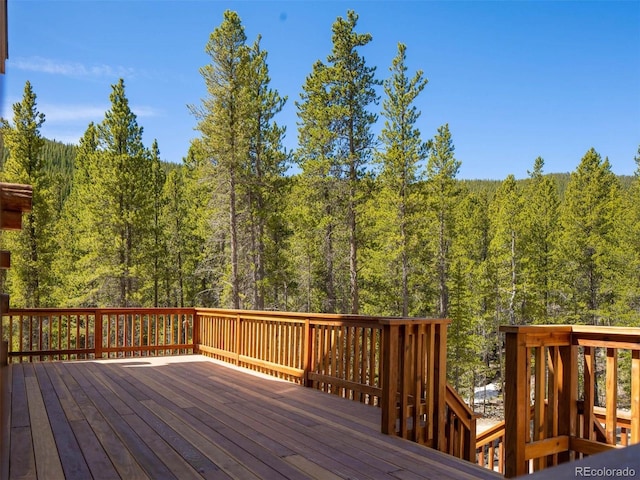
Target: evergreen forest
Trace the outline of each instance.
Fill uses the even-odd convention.
[[[192,306],[449,318],[450,380],[461,393],[496,378],[500,348],[499,325],[574,323],[597,325],[640,326],[640,150],[629,153],[639,167],[634,177],[615,176],[607,157],[586,145],[573,173],[546,174],[543,158],[532,158],[529,178],[488,181],[458,180],[460,161],[456,160],[454,132],[444,123],[431,138],[419,131],[415,100],[428,85],[423,71],[409,72],[406,63],[408,48],[399,42],[393,63],[382,72],[366,62],[359,49],[372,41],[371,35],[357,31],[357,13],[350,11],[331,26],[332,50],[311,65],[297,100],[281,96],[271,85],[266,51],[261,48],[261,39],[247,40],[239,15],[229,10],[204,47],[211,61],[199,70],[208,92],[201,104],[189,106],[198,134],[180,165],[161,161],[161,139],[144,146],[141,126],[129,105],[123,78],[110,88],[110,107],[101,123],[90,123],[76,146],[43,139],[40,131],[47,113],[38,111],[36,93],[27,81],[22,101],[13,106],[13,119],[3,119],[2,181],[33,185],[33,211],[23,217],[23,231],[2,233],[2,248],[12,251],[12,268],[3,274],[3,290],[11,295],[12,307]],[[293,101],[298,111],[297,132],[287,132],[276,120],[285,103]],[[297,135],[297,148],[290,152],[283,147],[284,135]]]

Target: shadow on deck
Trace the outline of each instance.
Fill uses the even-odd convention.
[[[15,363],[5,370],[9,387],[4,399],[9,401],[10,427],[4,431],[3,448],[2,478],[84,479],[89,478],[198,478],[279,479],[386,478],[393,479],[500,478],[491,471],[418,444],[380,433],[380,409],[221,363],[199,355],[165,357],[141,357],[95,361]]]

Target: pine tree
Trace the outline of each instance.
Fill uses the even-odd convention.
[[[90,205],[86,202],[93,200],[92,164],[97,161],[98,135],[96,126],[91,122],[80,140],[75,160],[72,188],[65,203],[56,227],[57,251],[54,261],[54,270],[57,274],[58,282],[55,291],[56,306],[80,307],[87,306],[98,305],[99,271],[96,267],[99,263],[98,252],[94,246],[97,232],[93,228]]]
[[[520,238],[522,227],[520,222],[522,207],[521,194],[513,175],[509,175],[500,186],[490,206],[491,232],[490,249],[489,253],[492,265],[492,272],[495,284],[496,307],[496,319],[499,324],[507,323],[512,326],[521,323],[521,317],[519,307],[522,293],[519,278],[521,267],[521,255]]]
[[[249,215],[249,229],[251,260],[251,276],[252,306],[256,309],[264,309],[267,286],[279,284],[273,277],[284,259],[278,252],[281,248],[281,244],[285,239],[278,234],[282,232],[278,219],[283,205],[284,193],[284,176],[287,158],[282,146],[285,129],[274,122],[275,115],[281,111],[287,100],[269,87],[270,81],[268,66],[266,62],[267,53],[260,48],[260,37],[254,43],[249,54],[247,85],[249,104],[249,151],[250,163],[245,182]],[[271,304],[275,299],[269,298]]]
[[[295,231],[297,235],[303,237],[298,241],[304,253],[300,270],[308,272],[305,285],[307,308],[324,312],[338,312],[337,286],[338,277],[336,265],[338,231],[345,222],[340,219],[339,214],[343,209],[341,181],[334,165],[333,145],[336,134],[331,129],[331,118],[328,110],[329,96],[325,86],[327,75],[327,67],[318,60],[314,65],[311,74],[306,78],[300,102],[296,102],[299,120],[297,162],[302,171],[295,190],[301,197],[294,195],[294,199],[299,206]],[[318,305],[314,306],[318,297]]]
[[[382,190],[373,212],[379,212],[378,220],[388,227],[378,233],[389,242],[383,249],[393,252],[399,258],[387,258],[385,269],[388,274],[389,262],[399,264],[400,290],[394,293],[401,299],[401,310],[394,313],[409,316],[409,297],[411,265],[411,244],[415,242],[418,207],[418,199],[415,185],[419,178],[420,163],[427,157],[428,145],[420,139],[420,130],[415,126],[420,114],[414,104],[416,98],[424,88],[428,81],[419,69],[412,78],[407,77],[406,54],[406,45],[398,43],[398,52],[390,67],[391,75],[384,83],[384,90],[386,97],[382,105],[382,115],[387,119],[380,135],[383,151],[378,153],[375,158],[380,167],[379,183]]]
[[[448,287],[450,260],[450,249],[453,238],[454,209],[460,194],[456,179],[461,163],[455,159],[454,153],[455,149],[447,123],[443,126],[439,127],[438,132],[433,141],[433,145],[427,164],[427,198],[428,206],[435,221],[436,231],[434,235],[428,235],[436,239],[435,252],[435,270],[437,274],[438,295],[437,308],[438,317],[448,317],[449,295]]]
[[[147,257],[153,214],[153,197],[148,194],[152,191],[150,154],[142,144],[142,127],[138,126],[135,114],[131,111],[125,92],[124,80],[120,79],[118,83],[112,86],[111,107],[105,114],[104,120],[98,126],[90,125],[83,138],[78,156],[77,180],[74,184],[70,199],[65,206],[65,215],[68,222],[77,219],[78,225],[74,228],[81,237],[76,243],[76,249],[73,256],[60,264],[68,264],[68,260],[79,257],[74,269],[80,272],[84,287],[74,302],[81,305],[131,306],[143,303],[142,291],[147,278]]]
[[[3,181],[15,183],[30,184],[33,188],[32,211],[25,215],[22,231],[11,234],[8,239],[9,248],[12,252],[12,268],[9,273],[9,291],[15,304],[27,307],[43,307],[51,304],[51,292],[54,281],[51,271],[54,247],[52,231],[55,220],[52,204],[51,190],[55,188],[50,177],[47,173],[47,164],[42,155],[44,140],[41,136],[40,129],[45,120],[45,115],[37,111],[36,95],[29,81],[25,85],[22,101],[13,105],[13,126],[4,120],[2,124],[2,132],[9,155],[4,165]]]
[[[592,148],[586,153],[577,169],[572,173],[567,189],[560,220],[562,228],[561,251],[562,270],[565,274],[565,294],[569,300],[565,321],[595,325],[613,323],[613,319],[607,317],[606,308],[613,302],[616,290],[617,271],[619,271],[619,248],[616,228],[619,224],[620,207],[619,209],[620,189],[618,180],[611,170],[608,159],[602,160],[601,156]]]
[[[556,254],[558,231],[559,201],[556,183],[552,178],[543,174],[544,160],[539,156],[535,161],[533,171],[529,172],[530,177],[523,193],[525,200],[522,214],[523,226],[521,242],[522,246],[522,282],[525,294],[523,317],[524,323],[549,323],[548,319],[551,314],[554,293],[557,289],[557,281]]]
[[[151,171],[150,185],[151,189],[152,213],[148,251],[148,260],[150,272],[149,276],[152,282],[152,292],[153,306],[156,307],[160,306],[160,293],[162,274],[166,269],[165,261],[167,257],[167,248],[164,236],[164,232],[165,228],[162,214],[166,200],[163,195],[163,191],[166,178],[166,174],[160,160],[160,154],[157,140],[154,140],[150,151]]]
[[[455,234],[448,250],[447,292],[448,296],[448,316],[451,320],[447,342],[448,354],[448,379],[457,390],[471,397],[478,380],[484,380],[489,373],[482,363],[489,365],[489,353],[493,347],[486,340],[498,337],[491,327],[493,322],[484,322],[487,317],[483,275],[488,247],[487,232],[488,228],[487,205],[478,195],[460,191],[457,204],[451,212],[455,226]],[[490,333],[486,332],[486,327],[490,327]]]
[[[241,244],[239,218],[239,196],[244,174],[248,169],[247,163],[249,140],[246,129],[249,110],[249,102],[246,79],[250,57],[250,51],[246,44],[246,36],[238,13],[226,10],[223,21],[211,34],[205,50],[211,59],[211,63],[201,68],[200,72],[206,84],[208,96],[203,101],[201,108],[192,107],[192,111],[198,120],[197,128],[203,135],[202,146],[207,157],[214,166],[218,192],[224,196],[227,210],[230,257],[230,303],[233,308],[240,308],[242,284],[240,265],[240,250]]]
[[[628,233],[627,238],[631,257],[629,261],[624,263],[628,266],[628,273],[625,277],[629,279],[630,285],[627,296],[628,302],[624,307],[625,313],[630,312],[629,316],[630,318],[626,323],[631,326],[640,326],[640,145],[634,159],[637,167],[635,173],[634,180],[629,197],[630,201],[627,210],[629,220],[625,229]]]
[[[357,49],[368,44],[372,38],[370,34],[360,34],[355,32],[358,16],[354,11],[348,11],[346,19],[339,17],[332,26],[332,52],[327,58],[327,66],[319,61],[314,64],[313,71],[306,81],[298,108],[300,120],[300,143],[299,162],[306,175],[318,173],[322,176],[331,176],[344,192],[339,205],[344,205],[343,218],[347,225],[349,270],[350,302],[349,308],[352,313],[357,313],[359,309],[358,260],[359,237],[358,230],[358,209],[362,199],[362,177],[371,157],[374,144],[374,136],[370,131],[378,116],[367,109],[379,100],[374,87],[380,83],[374,77],[375,67],[369,67]],[[333,221],[325,240],[327,259],[333,261]],[[330,199],[325,190],[322,206],[328,219],[336,215],[329,206]],[[330,293],[331,283],[328,289],[329,308],[335,307],[334,301],[335,293]],[[333,275],[333,266],[327,265],[329,275]],[[328,185],[324,181],[320,190]]]
[[[190,166],[184,165],[179,168],[173,169],[168,173],[163,192],[163,209],[162,213],[167,259],[165,263],[165,276],[163,284],[165,301],[168,305],[182,307],[195,304],[199,288],[198,278],[196,271],[204,241],[202,228],[198,226],[198,219],[203,217],[203,209],[198,197],[202,197],[196,190],[197,185],[192,184]],[[204,298],[197,298],[200,303]]]
[[[640,326],[640,145],[634,159],[637,166],[630,188],[622,195],[623,211],[621,222],[617,228],[620,233],[621,249],[620,247],[622,269],[619,282],[616,289],[618,295],[614,307],[615,315],[621,325],[628,326]]]

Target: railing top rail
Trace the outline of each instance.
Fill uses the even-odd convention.
[[[524,325],[520,326],[504,325],[499,327],[501,333],[538,333],[548,331],[565,332],[569,332],[577,334],[600,334],[623,335],[640,335],[640,327],[597,326],[585,325]]]
[[[499,327],[499,331],[503,333],[513,333],[536,334],[540,334],[548,332],[571,333],[573,326],[571,325],[522,325],[518,326],[510,325],[503,325]]]
[[[292,312],[249,310],[221,309],[211,308],[199,308],[195,308],[197,314],[203,314],[227,316],[241,316],[268,317],[288,319],[311,320],[324,320],[359,322],[378,322],[383,324],[432,323],[450,323],[450,320],[437,318],[387,317],[383,317],[366,315],[344,314],[321,313],[301,312]]]
[[[505,424],[504,419],[491,427],[485,430],[481,433],[477,434],[476,438],[477,446],[479,447],[487,443],[497,439],[505,435]]]
[[[46,307],[44,308],[12,308],[3,314],[8,316],[13,315],[51,315],[68,313],[75,314],[93,314],[97,312],[104,313],[168,313],[195,313],[195,308],[149,307],[92,307],[50,308]]]
[[[637,336],[640,335],[640,327],[627,327],[605,326],[572,325],[572,332],[579,334],[601,334],[624,335],[633,335]]]
[[[471,420],[479,418],[481,415],[473,411],[462,398],[458,392],[447,382],[446,387],[446,398],[449,405],[460,419],[464,422],[467,427],[470,425]]]
[[[293,312],[225,309],[192,307],[177,308],[169,307],[74,307],[66,308],[46,307],[44,308],[12,308],[4,315],[34,315],[38,316],[68,314],[91,314],[142,313],[156,314],[167,313],[186,314],[215,315],[233,318],[240,316],[241,318],[270,319],[285,321],[304,321],[337,323],[346,322],[351,323],[384,325],[427,324],[435,324],[448,325],[452,320],[439,318],[386,317],[366,315],[321,313],[301,312]]]
[[[578,345],[582,346],[616,348],[640,350],[640,327],[623,327],[576,325],[533,325],[531,326],[500,326],[500,332],[508,334],[522,334],[526,337],[523,346],[530,347],[560,345]]]
[[[2,314],[5,316],[26,315],[43,315],[52,314],[54,315],[63,313],[82,314],[93,314],[99,309],[91,307],[77,308],[12,308]]]
[[[96,308],[95,310],[105,314],[114,313],[165,313],[188,314],[195,314],[195,308],[190,308],[188,307],[184,308],[162,307],[147,307],[143,308],[135,307],[118,307],[116,308],[110,307],[106,308]]]

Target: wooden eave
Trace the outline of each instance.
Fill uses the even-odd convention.
[[[29,185],[4,183],[0,183],[0,229],[5,230],[20,230],[22,226],[22,214],[31,211],[32,207],[32,187]]]

